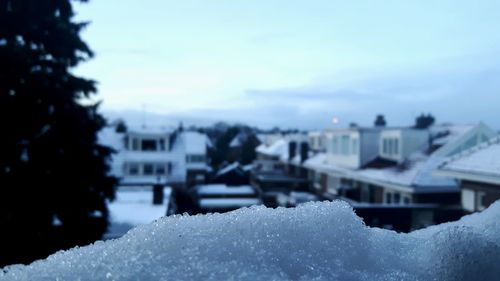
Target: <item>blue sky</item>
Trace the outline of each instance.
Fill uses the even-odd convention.
[[[214,0],[209,1],[125,0],[95,0],[76,7],[79,19],[93,22],[82,35],[96,53],[95,59],[78,67],[75,71],[79,74],[99,81],[99,100],[103,101],[102,110],[113,116],[126,115],[133,123],[140,116],[147,121],[165,120],[204,124],[219,120],[243,122],[264,127],[278,126],[321,129],[329,127],[331,118],[337,116],[341,127],[353,122],[369,126],[377,113],[384,113],[390,125],[411,124],[418,113],[431,112],[442,122],[474,123],[481,121],[495,128],[500,128],[499,108],[500,102],[500,32],[499,1],[310,1],[276,0],[272,1]]]

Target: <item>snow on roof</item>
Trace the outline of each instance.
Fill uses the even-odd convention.
[[[233,170],[239,168],[237,167],[241,167],[240,166],[239,162],[235,161],[237,162],[233,162],[233,163],[226,166],[217,172],[216,176],[220,176],[225,174]]]
[[[104,127],[98,134],[98,142],[102,145],[108,146],[116,150],[121,150],[124,146],[124,140],[123,142],[124,134],[122,133],[117,133],[115,127]]]
[[[144,125],[140,126],[129,126],[127,130],[128,133],[137,134],[154,135],[158,135],[169,134],[175,131],[176,130],[172,127],[166,126],[155,126]]]
[[[246,172],[251,171],[253,169],[254,165],[252,164],[249,164],[242,166],[242,169]]]
[[[261,200],[257,198],[202,198],[199,203],[200,207],[204,209],[229,208],[237,208],[246,207],[263,204]]]
[[[486,142],[482,143],[451,158],[446,159],[444,163],[440,168],[442,170],[446,170],[459,173],[498,177],[500,178],[500,137],[495,137]]]
[[[257,152],[265,155],[283,157],[288,155],[288,143],[287,141],[283,139],[279,139],[271,144],[272,145],[267,145],[263,144],[259,145],[256,149]]]
[[[254,189],[250,186],[246,185],[242,186],[228,186],[224,184],[210,184],[208,185],[203,185],[197,186],[197,191],[198,195],[202,196],[205,195],[255,195],[256,193]]]
[[[432,156],[425,155],[420,152],[416,152],[411,155],[405,167],[401,167],[397,166],[379,169],[371,168],[353,171],[350,174],[368,180],[375,180],[381,183],[385,183],[397,185],[408,188],[412,188],[414,192],[445,192],[460,191],[455,181],[451,178],[435,176],[433,173],[438,166],[443,161],[442,157],[431,155]]]
[[[328,172],[330,171],[342,174],[346,177],[364,181],[372,182],[375,184],[390,184],[399,186],[407,191],[424,192],[435,192],[458,191],[458,187],[454,180],[450,178],[434,176],[432,173],[440,162],[439,157],[430,157],[418,151],[410,156],[410,160],[405,168],[395,166],[391,167],[378,169],[374,168],[370,168],[355,170],[331,164],[327,162],[327,153],[320,153],[306,160],[304,164],[306,168],[317,170],[323,172]]]
[[[242,144],[240,138],[239,134],[238,136],[237,134],[232,140],[229,145],[229,147],[240,147]]]
[[[187,132],[182,132],[180,136],[184,144],[186,154],[206,154],[206,148],[211,146],[211,143],[209,139],[206,134],[204,134],[197,132],[189,131]]]
[[[500,273],[498,262],[500,251],[500,202],[496,202],[483,212],[470,215],[454,222],[433,226],[407,234],[400,234],[389,230],[367,227],[345,201],[306,203],[295,208],[266,208],[261,206],[242,209],[228,213],[191,216],[174,216],[162,218],[151,224],[138,227],[127,233],[124,237],[56,253],[43,260],[27,265],[9,266],[0,271],[0,280],[16,281],[21,280],[223,280],[449,280],[498,280]]]
[[[463,124],[439,124],[431,126],[429,130],[431,135],[433,138],[432,144],[437,145],[442,145],[453,142],[459,138],[464,135],[477,125]]]

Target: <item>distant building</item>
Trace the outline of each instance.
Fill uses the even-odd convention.
[[[500,198],[500,138],[498,136],[453,156],[448,159],[441,165],[436,173],[438,175],[456,178],[459,182],[461,190],[461,203],[464,210],[468,212],[474,212],[483,210]]]
[[[251,175],[251,185],[262,193],[263,203],[267,206],[271,207],[284,206],[290,206],[290,193],[299,191],[306,192],[308,188],[307,172],[302,172],[301,164],[309,157],[309,153],[307,135],[298,134],[284,136],[280,139],[275,139],[274,142],[265,142],[256,148],[257,154],[257,159],[254,163]]]
[[[265,142],[257,148],[258,159],[254,164],[254,170],[252,174],[252,185],[262,190],[264,203],[268,204],[267,196],[273,194],[277,205],[287,204],[290,192],[309,192],[320,198],[329,200],[338,199],[348,201],[367,224],[406,231],[437,223],[456,219],[463,214],[460,204],[460,188],[453,178],[438,177],[433,174],[446,158],[460,153],[495,136],[495,132],[483,124],[471,125],[461,125],[443,124],[424,129],[417,129],[408,127],[394,128],[379,127],[371,128],[353,127],[345,129],[331,129],[320,132],[282,136],[269,143]]]
[[[117,152],[112,156],[111,173],[120,179],[120,186],[151,186],[156,184],[167,185],[175,187],[183,187],[204,182],[206,174],[209,170],[207,155],[207,150],[211,145],[206,135],[195,132],[180,132],[165,128],[134,128],[119,132],[113,127],[109,127],[102,130],[99,135],[100,143],[111,147]]]

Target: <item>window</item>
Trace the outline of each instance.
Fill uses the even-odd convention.
[[[394,193],[393,196],[393,202],[396,203],[400,203],[400,197],[401,197],[399,193]]]
[[[383,141],[382,153],[390,156],[399,154],[399,139],[395,138],[384,138]]]
[[[410,204],[411,200],[410,197],[406,196],[404,196],[403,199],[403,203],[406,204]]]
[[[139,164],[135,163],[130,163],[126,165],[127,169],[127,172],[125,172],[129,175],[138,175],[139,173]]]
[[[358,139],[353,139],[352,142],[352,154],[356,154],[354,155],[358,154]]]
[[[385,203],[391,204],[392,202],[392,194],[390,193],[386,193],[385,196],[385,201],[386,201]]]
[[[332,150],[333,154],[338,154],[338,137],[334,136],[336,137],[333,137],[332,144]]]
[[[142,151],[156,151],[157,149],[157,141],[154,139],[143,139],[141,143],[142,145]]]
[[[143,175],[153,175],[154,173],[154,165],[150,163],[148,163],[143,165]]]
[[[205,161],[205,155],[187,155],[186,158],[186,162],[189,163],[204,163]]]
[[[341,139],[341,154],[344,155],[348,155],[349,153],[349,136],[342,136]]]
[[[388,141],[387,139],[383,139],[383,152],[384,154],[388,154]]]
[[[158,175],[165,175],[166,173],[165,164],[161,163],[159,163],[155,165],[155,174]]]

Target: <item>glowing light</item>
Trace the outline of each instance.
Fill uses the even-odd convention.
[[[333,125],[334,124],[338,124],[339,122],[339,121],[338,117],[333,117],[332,120]]]

